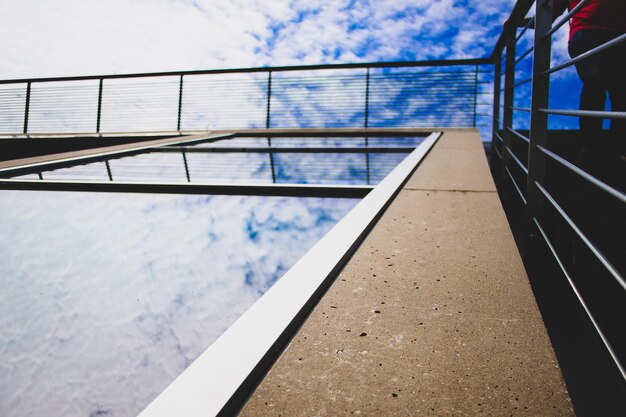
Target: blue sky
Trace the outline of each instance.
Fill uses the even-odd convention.
[[[106,0],[0,0],[0,78],[53,76],[279,65],[479,57],[489,55],[498,36],[501,26],[513,7],[514,0],[482,0],[478,8],[469,0],[321,0],[313,2],[308,0]]]

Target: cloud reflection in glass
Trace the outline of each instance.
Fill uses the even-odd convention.
[[[0,266],[0,329],[0,415],[7,417],[28,416],[134,416],[144,407],[274,283],[359,200],[346,199],[87,193],[4,191],[0,194],[0,246],[3,256]]]

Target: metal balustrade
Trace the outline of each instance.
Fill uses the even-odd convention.
[[[433,61],[304,66],[196,71],[30,79],[0,81],[0,135],[59,133],[180,132],[252,128],[308,128],[441,127],[467,127],[486,126],[489,120],[491,72],[488,59]]]
[[[564,276],[611,359],[622,380],[626,382],[626,346],[623,335],[615,327],[623,329],[626,301],[623,257],[625,253],[618,240],[624,240],[625,225],[623,219],[626,196],[617,171],[607,175],[589,171],[594,169],[585,160],[577,161],[555,149],[555,133],[549,129],[549,115],[556,115],[576,118],[587,117],[623,119],[626,113],[613,111],[590,111],[550,108],[551,97],[570,93],[563,91],[550,91],[551,76],[579,61],[626,42],[626,35],[620,36],[573,59],[555,65],[551,63],[553,37],[589,0],[584,0],[553,25],[552,0],[519,0],[515,6],[492,55],[495,66],[494,83],[492,160],[493,174],[502,176],[502,183],[510,188],[523,207],[530,221],[527,225],[527,263],[531,270],[545,268],[545,259],[538,255],[535,247],[541,245],[537,238],[542,240]],[[568,143],[563,149],[576,149],[576,130],[566,133]],[[518,103],[527,97],[519,88],[530,82],[529,108]],[[518,55],[518,46],[526,38],[532,39],[532,47]],[[532,56],[531,74],[525,74],[519,64]],[[606,234],[613,238],[613,245],[602,244]],[[578,105],[577,98],[571,101],[572,107]],[[529,121],[525,120],[523,113],[530,113]],[[590,271],[601,271],[592,277]],[[594,210],[588,212],[588,207],[593,204]],[[535,14],[531,19],[525,18],[529,14]],[[515,81],[521,76],[523,81]]]

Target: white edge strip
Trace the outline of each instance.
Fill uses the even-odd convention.
[[[274,285],[139,414],[140,417],[203,417],[216,416],[311,297],[394,194],[442,134],[438,132],[431,134],[390,173],[312,248]]]

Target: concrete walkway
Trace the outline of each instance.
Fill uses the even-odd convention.
[[[491,177],[478,133],[474,130],[446,132],[400,193],[305,323],[241,412],[241,416],[420,416],[424,415],[569,416],[573,411],[553,352]]]

